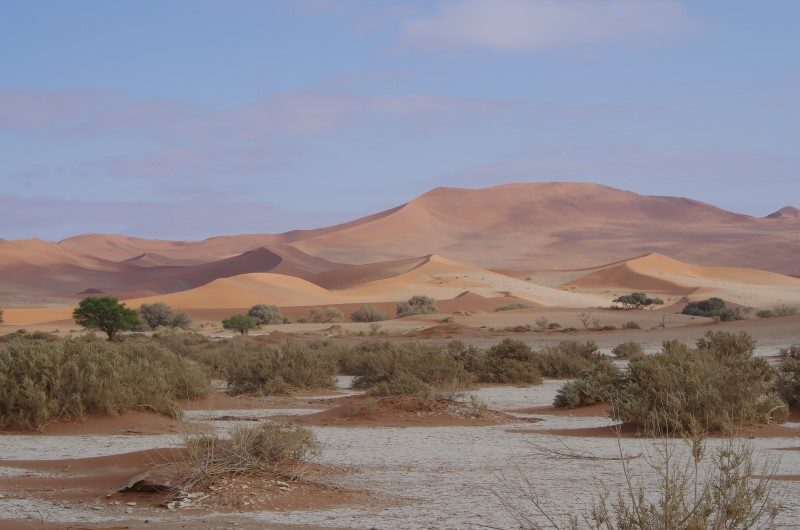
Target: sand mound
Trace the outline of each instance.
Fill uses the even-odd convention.
[[[795,220],[800,219],[800,209],[791,206],[787,206],[775,212],[766,216],[766,218],[771,219],[786,219]]]
[[[501,412],[474,407],[457,401],[441,398],[426,398],[414,396],[396,396],[376,398],[365,396],[350,396],[331,400],[325,400],[324,404],[336,404],[331,409],[320,412],[306,415],[286,417],[287,420],[306,425],[331,426],[429,426],[481,426],[520,422],[519,418]]]
[[[562,288],[592,291],[640,291],[685,296],[690,300],[694,300],[714,296],[745,306],[759,307],[785,303],[800,303],[800,281],[796,278],[771,272],[751,269],[723,267],[707,267],[688,264],[657,253],[653,253],[631,259],[583,271],[569,271],[564,275],[570,278]]]

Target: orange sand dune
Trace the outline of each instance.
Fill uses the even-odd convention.
[[[770,306],[780,303],[800,303],[800,279],[762,270],[725,267],[706,267],[688,264],[657,253],[652,253],[643,256],[583,271],[566,271],[564,287],[589,292],[610,289],[686,295],[692,300],[715,296],[744,305],[756,307]]]

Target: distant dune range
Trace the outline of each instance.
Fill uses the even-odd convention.
[[[127,300],[130,306],[161,300],[179,308],[204,310],[244,308],[259,302],[288,306],[393,304],[416,294],[427,294],[441,300],[452,300],[483,311],[501,304],[504,297],[543,307],[590,307],[608,304],[615,294],[637,290],[663,294],[671,301],[715,296],[753,307],[800,301],[800,269],[800,216],[796,208],[786,207],[763,219],[733,213],[689,199],[643,196],[594,184],[549,183],[545,184],[514,184],[479,190],[437,188],[400,207],[333,227],[271,235],[222,236],[195,242],[176,242],[111,235],[81,235],[55,243],[38,240],[0,240],[0,307],[5,308],[7,325],[58,320],[72,302],[87,294],[108,293]]]

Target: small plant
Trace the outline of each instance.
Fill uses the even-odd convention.
[[[351,314],[351,319],[356,322],[376,322],[388,319],[386,313],[378,309],[372,305],[362,305],[360,308]]]
[[[600,403],[611,403],[623,381],[623,373],[613,365],[603,364],[591,370],[580,373],[577,378],[564,384],[557,392],[553,403],[555,407],[570,408],[588,406]]]
[[[397,316],[401,318],[406,316],[438,313],[438,310],[435,304],[435,300],[429,296],[421,295],[417,295],[410,298],[407,302],[403,302],[397,305],[396,312]]]
[[[634,329],[636,330],[641,329],[641,326],[638,322],[634,321],[629,321],[622,325],[623,330],[624,329]]]
[[[633,342],[626,342],[616,346],[611,350],[614,356],[619,359],[631,359],[640,357],[644,355],[644,349],[639,343]]]
[[[717,319],[724,322],[739,320],[744,320],[747,310],[738,307],[734,308],[727,305],[725,301],[717,297],[713,297],[706,300],[691,302],[684,307],[682,314],[693,316],[698,316]]]
[[[234,315],[222,321],[223,329],[235,331],[243,335],[247,335],[249,331],[258,327],[256,320],[249,316],[242,314]]]
[[[319,445],[313,433],[308,428],[287,424],[261,422],[253,426],[235,426],[227,438],[216,434],[195,436],[187,439],[179,466],[180,470],[177,482],[184,489],[214,481],[220,478],[257,474],[272,474],[293,477],[295,472],[290,472],[289,466],[301,464],[318,451]]]
[[[374,322],[369,324],[369,335],[372,336],[376,336],[380,334],[381,334],[381,325],[377,323]]]
[[[309,322],[314,323],[342,323],[344,320],[344,315],[338,308],[332,307],[328,307],[326,310],[315,306],[310,313]]]
[[[771,309],[766,309],[758,311],[755,315],[759,318],[771,318],[778,317],[797,316],[800,312],[800,307],[794,307],[790,306],[780,305],[781,306],[776,306]]]
[[[545,317],[540,317],[536,319],[535,324],[534,330],[537,332],[543,332],[547,331],[549,323],[549,320]]]
[[[290,323],[290,319],[289,319],[283,315],[279,307],[272,305],[258,304],[260,305],[255,305],[248,311],[247,316],[253,318],[258,325],[273,325]]]
[[[585,329],[589,329],[589,324],[591,317],[592,313],[590,312],[582,312],[577,314],[577,317]]]
[[[499,312],[506,311],[531,308],[531,306],[524,304],[518,303],[509,304],[505,305],[495,308],[494,312]]]

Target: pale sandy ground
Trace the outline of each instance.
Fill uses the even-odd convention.
[[[553,428],[591,427],[611,424],[607,418],[536,415],[542,422],[482,427],[384,428],[334,427],[312,427],[324,446],[321,461],[347,467],[348,473],[333,479],[339,486],[379,492],[379,497],[396,501],[383,508],[355,506],[322,510],[218,515],[216,520],[239,519],[241,525],[278,524],[357,528],[513,528],[515,521],[500,505],[492,490],[504,491],[500,476],[515,482],[522,471],[532,479],[544,503],[557,515],[588,509],[598,487],[613,488],[621,485],[620,467],[616,462],[606,460],[556,459],[540,447],[569,448],[599,457],[617,457],[620,450],[614,438],[557,438],[534,431]],[[0,435],[0,453],[6,458],[57,458],[101,455],[180,444],[180,436],[117,436],[64,437]],[[89,506],[80,507],[37,501],[1,498],[0,511],[8,518],[55,520],[65,522],[140,522],[135,511],[127,516],[121,508],[117,516],[101,516]],[[492,408],[509,410],[525,407],[549,405],[562,381],[548,380],[536,387],[488,387],[469,392],[485,401]],[[750,440],[759,458],[779,459],[777,474],[796,474],[800,468],[800,451],[777,451],[778,448],[800,446],[800,438]],[[778,492],[790,500],[779,522],[782,528],[800,528],[800,482],[778,482]],[[192,412],[193,417],[211,417],[230,412],[266,417],[277,413],[275,409],[267,410]],[[623,454],[630,455],[648,451],[644,440],[624,439],[620,441]],[[148,514],[149,525],[176,520],[191,521],[193,516],[165,512],[161,518]],[[236,422],[211,422],[218,431],[230,429]],[[298,413],[298,409],[284,409],[280,413]],[[510,432],[516,427],[532,432]],[[711,440],[711,448],[723,442]]]

